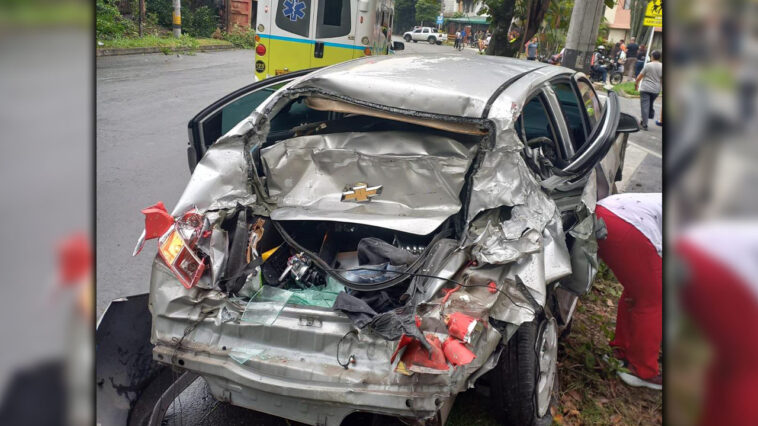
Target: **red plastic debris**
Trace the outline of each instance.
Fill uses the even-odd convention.
[[[92,252],[89,238],[83,233],[76,233],[71,235],[58,244],[59,282],[62,286],[72,286],[80,283],[91,274],[92,268]]]
[[[395,358],[402,348],[414,341],[414,338],[411,337],[404,334],[401,337],[397,347],[391,357],[391,363],[394,363]]]
[[[168,212],[164,204],[160,201],[152,206],[146,208],[140,211],[145,215],[145,240],[156,238],[164,235],[169,228],[174,223],[174,219]]]
[[[424,335],[431,346],[431,353],[424,349],[420,342],[414,338],[405,351],[398,366],[399,370],[405,370],[424,373],[439,373],[441,370],[446,372],[449,368],[445,358],[439,338],[433,334]]]
[[[442,346],[443,351],[446,358],[449,362],[455,366],[464,365],[468,364],[476,358],[475,354],[471,350],[467,348],[465,344],[459,340],[449,337],[448,337]]]
[[[461,287],[462,286],[458,285],[457,286],[451,289],[443,289],[443,291],[445,294],[444,299],[443,297],[442,302],[443,304],[447,302],[449,298],[452,294],[453,293],[459,290]]]
[[[460,312],[454,312],[446,317],[446,322],[450,336],[454,337],[466,342],[471,342],[472,333],[475,329],[478,322],[476,318],[470,316]]]
[[[493,294],[497,292],[497,287],[495,282],[494,281],[490,281],[488,285],[489,292]]]

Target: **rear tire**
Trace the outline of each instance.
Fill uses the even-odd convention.
[[[431,36],[428,38],[428,42],[433,45],[436,44],[436,38],[432,36]]]
[[[410,40],[412,39],[410,35],[405,35],[404,39],[407,43],[412,41]]]
[[[616,71],[610,75],[610,82],[613,86],[614,85],[620,84],[623,80],[623,76],[620,72]]]
[[[549,425],[553,422],[550,410],[557,382],[557,326],[554,319],[542,319],[522,324],[504,349],[499,362],[493,373],[492,393],[498,416],[503,424],[524,425]]]

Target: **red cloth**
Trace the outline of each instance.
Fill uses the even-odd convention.
[[[687,266],[688,279],[684,284],[682,295],[683,306],[711,344],[714,352],[714,357],[706,379],[705,405],[701,418],[700,425],[726,425],[751,424],[758,404],[758,330],[755,326],[758,322],[758,301],[747,285],[728,267],[714,259],[691,243],[679,241],[675,250]]]
[[[600,258],[608,265],[624,288],[618,304],[617,320],[615,337],[609,344],[617,348],[620,355],[626,359],[640,378],[647,379],[659,375],[658,359],[662,338],[662,260],[653,244],[638,229],[598,204],[595,214],[606,222],[608,233],[607,239],[598,241]]]

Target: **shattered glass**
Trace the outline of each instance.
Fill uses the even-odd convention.
[[[235,348],[229,352],[229,357],[240,364],[243,365],[248,361],[254,357],[262,359],[266,359],[267,357],[265,348]]]
[[[243,314],[241,320],[248,323],[255,324],[269,325],[273,324],[293,293],[291,291],[269,286],[263,286],[250,300],[246,306]]]

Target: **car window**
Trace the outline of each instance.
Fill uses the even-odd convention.
[[[583,80],[578,80],[578,87],[581,94],[583,104],[588,116],[590,127],[590,129],[594,129],[595,125],[600,121],[602,114],[602,106],[590,84]]]
[[[275,20],[276,26],[286,31],[305,37],[309,37],[310,21],[311,0],[278,0],[278,7]]]
[[[426,28],[428,29],[424,29],[423,32],[424,33],[430,33],[430,29]]]
[[[569,131],[572,145],[576,152],[585,143],[587,135],[587,131],[585,127],[581,104],[573,85],[568,81],[561,81],[552,83],[552,87],[561,107],[561,111]]]
[[[414,29],[413,33],[419,33],[422,31],[419,29],[415,30]]]
[[[318,4],[319,9],[318,14],[318,23],[316,27],[316,38],[322,38],[339,37],[349,34],[351,29],[351,24],[350,19],[351,15],[350,6],[350,0],[321,0]]]
[[[544,103],[540,97],[534,97],[524,107],[521,115],[516,123],[516,130],[524,143],[538,137],[546,137],[555,142],[557,139],[548,111]]]

